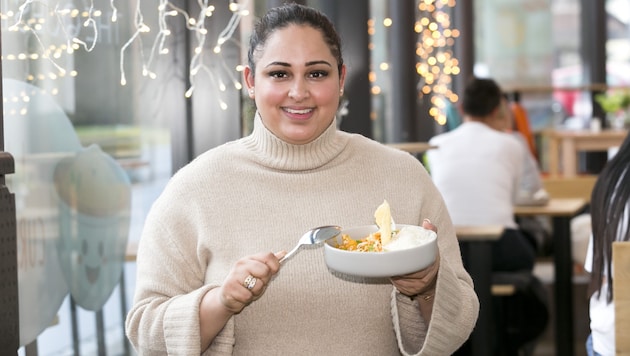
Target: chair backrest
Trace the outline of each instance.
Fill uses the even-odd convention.
[[[582,198],[589,202],[590,202],[591,194],[592,190],[597,179],[597,175],[592,175],[581,175],[573,177],[555,177],[549,176],[542,179],[544,189],[545,189],[551,198]]]
[[[615,308],[615,321],[616,351],[617,355],[630,355],[630,338],[627,337],[630,335],[630,240],[623,242],[613,242],[613,297]]]

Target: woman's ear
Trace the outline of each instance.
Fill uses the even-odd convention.
[[[346,73],[346,64],[342,65],[340,75],[340,94],[342,95],[344,89]]]
[[[246,66],[243,73],[246,86],[248,90],[249,97],[253,99],[255,94],[254,89],[254,74],[250,67]]]

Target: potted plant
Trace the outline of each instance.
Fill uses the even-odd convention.
[[[598,94],[594,97],[597,102],[607,114],[607,120],[611,128],[616,129],[622,129],[630,125],[630,90],[624,89],[614,89],[604,93]]]

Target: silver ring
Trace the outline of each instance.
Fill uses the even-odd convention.
[[[253,289],[257,282],[257,279],[251,275],[248,275],[245,280],[244,279],[243,285],[249,290]]]

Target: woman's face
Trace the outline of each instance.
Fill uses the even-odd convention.
[[[305,144],[314,140],[322,134],[331,123],[337,111],[345,75],[345,66],[339,74],[338,64],[324,40],[322,34],[316,29],[309,26],[292,25],[275,31],[269,36],[261,52],[257,54],[256,70],[255,77],[250,68],[246,68],[244,73],[250,96],[255,99],[256,105],[265,126],[279,138],[291,144]]]

